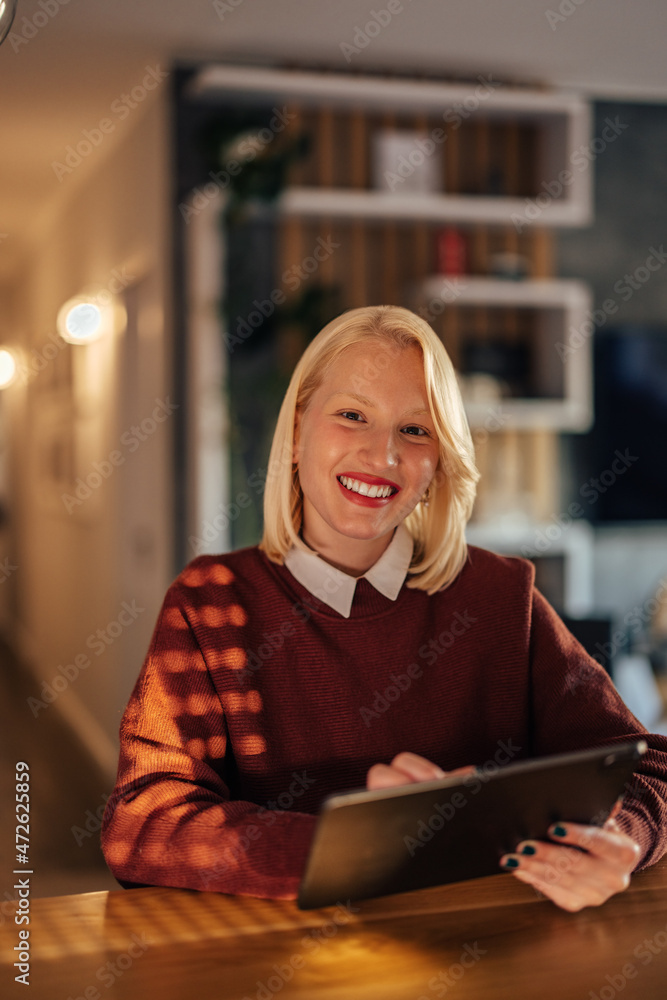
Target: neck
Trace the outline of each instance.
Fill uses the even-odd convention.
[[[306,530],[302,534],[303,540],[312,549],[327,563],[353,577],[360,577],[376,563],[391,542],[395,529],[382,538],[365,541],[352,539],[345,539],[347,544],[334,546],[318,544],[316,539],[310,539]]]

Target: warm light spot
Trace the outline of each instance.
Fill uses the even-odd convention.
[[[197,587],[206,583],[210,578],[210,573],[206,567],[189,567],[184,570],[180,581],[186,586],[191,587]]]
[[[207,605],[201,609],[200,613],[199,613],[202,623],[210,627],[219,627],[225,623],[224,609],[216,608],[215,606]]]
[[[225,609],[230,623],[239,626],[245,625],[248,621],[248,617],[246,612],[240,605],[234,604]]]
[[[222,585],[228,585],[233,582],[234,576],[230,569],[220,564],[212,563],[207,561],[202,565],[189,567],[184,570],[182,575],[181,580],[185,586],[192,587],[200,586],[207,583],[212,583]]]
[[[216,759],[221,758],[225,755],[226,747],[226,738],[221,735],[209,737],[206,742],[207,753],[208,757]]]
[[[178,649],[162,651],[155,659],[162,664],[164,669],[170,673],[186,672],[192,669],[192,665],[188,656],[183,656]]]
[[[187,711],[193,715],[205,715],[210,702],[205,695],[196,693],[189,696],[187,702]]]
[[[201,609],[200,615],[203,624],[212,627],[221,627],[227,624],[235,626],[243,626],[247,621],[247,614],[241,606],[236,604],[232,604],[225,607],[221,607],[213,605],[208,605]]]
[[[213,847],[199,842],[188,844],[186,850],[188,857],[188,861],[195,864],[201,864],[202,867],[214,863],[217,859],[218,852]]]
[[[260,735],[251,735],[243,737],[236,741],[236,747],[237,751],[245,755],[250,756],[258,755],[265,752],[267,748],[264,738]]]
[[[244,650],[238,647],[229,647],[221,652],[220,659],[222,665],[235,669],[244,669],[247,663],[247,658]]]
[[[106,847],[106,852],[109,860],[112,865],[122,865],[129,859],[133,852],[133,844],[124,841],[110,840]]]
[[[221,564],[216,564],[209,569],[209,578],[215,583],[225,585],[227,585],[234,581],[234,576],[231,570],[227,567]]]
[[[249,710],[256,713],[261,711],[263,706],[261,697],[258,691],[252,689],[247,696],[247,703]]]
[[[189,740],[186,745],[186,750],[189,755],[194,757],[203,758],[205,754],[206,746],[205,741],[200,738],[194,738],[196,739]]]
[[[181,612],[178,608],[173,607],[165,609],[163,623],[171,628],[184,629],[188,627],[186,622],[184,620]]]
[[[227,697],[226,706],[230,712],[236,712],[246,710],[255,713],[261,712],[262,706],[262,701],[259,692],[255,690],[251,690],[247,694],[237,693],[230,693]]]

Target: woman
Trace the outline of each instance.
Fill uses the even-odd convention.
[[[278,419],[267,475],[262,545],[221,556],[201,556],[188,565],[168,590],[144,666],[122,721],[118,779],[105,814],[101,842],[110,868],[123,885],[167,885],[280,898],[295,897],[320,803],[327,794],[368,784],[369,789],[428,779],[493,761],[504,762],[644,736],[650,747],[617,814],[600,828],[567,823],[551,829],[549,841],[522,844],[500,864],[568,910],[599,904],[628,885],[630,872],[655,862],[667,849],[667,738],[648,735],[623,704],[603,669],[587,655],[533,585],[533,565],[465,545],[464,529],[472,509],[478,472],[455,375],[443,346],[426,322],[404,308],[384,306],[351,310],[329,323],[311,343],[295,370]]]

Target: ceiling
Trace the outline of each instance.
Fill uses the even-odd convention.
[[[47,9],[57,8],[45,25],[43,11],[34,0],[19,0],[13,32],[32,36],[13,43],[10,35],[0,49],[0,280],[8,280],[63,199],[75,197],[78,186],[124,136],[120,126],[104,138],[104,147],[69,174],[58,173],[52,164],[63,161],[68,145],[81,139],[83,130],[94,129],[121,95],[141,83],[149,66],[159,75],[177,60],[223,59],[320,63],[342,69],[384,68],[471,75],[491,72],[499,78],[540,83],[581,91],[593,97],[667,101],[667,4],[659,0],[551,0],[508,0],[378,0],[374,5],[351,0],[76,0],[44,0]],[[385,11],[389,3],[395,14],[365,46],[352,51],[356,30],[372,19],[372,11]]]

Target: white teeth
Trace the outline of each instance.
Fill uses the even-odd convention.
[[[340,476],[338,481],[349,490],[371,498],[386,498],[396,491],[390,486],[380,486],[374,485],[370,486],[363,482],[344,476]]]

